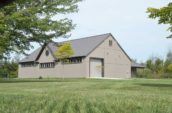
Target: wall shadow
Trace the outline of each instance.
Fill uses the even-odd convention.
[[[17,80],[13,79],[1,79],[0,81],[0,85],[2,83],[27,83],[40,82],[77,82],[77,80],[72,80],[74,79],[70,80],[72,79],[32,79],[34,80],[30,79],[26,80],[28,79],[15,79]]]
[[[137,83],[137,85],[148,87],[156,87],[167,88],[171,87],[172,89],[172,84],[168,84],[154,83]]]

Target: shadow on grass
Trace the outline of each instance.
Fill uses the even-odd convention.
[[[79,80],[71,79],[2,79],[0,80],[0,84],[3,83],[26,83],[29,82],[27,83],[31,82],[29,83],[33,82],[31,83],[36,82],[76,82]]]
[[[137,85],[149,87],[154,87],[167,88],[171,87],[172,89],[172,84],[163,84],[159,83],[161,84],[155,83],[138,83]]]

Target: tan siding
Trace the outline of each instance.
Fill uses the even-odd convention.
[[[39,70],[39,66],[38,65],[34,67],[21,67],[20,63],[19,65],[18,76],[20,78],[38,78],[39,76],[39,72],[38,74]]]
[[[99,58],[103,58],[104,60],[104,73],[105,77],[110,78],[130,78],[131,76],[131,61],[129,59],[118,45],[116,41],[115,41],[111,36],[107,39],[98,47],[86,58],[87,70],[87,77],[89,77],[89,58],[92,57]],[[109,40],[113,40],[113,44],[110,48],[109,44]]]
[[[55,60],[48,48],[46,47],[42,53],[38,61],[40,63],[53,62]],[[46,56],[45,54],[48,49],[49,53],[49,56]]]
[[[103,58],[104,60],[104,71],[105,77],[110,78],[130,78],[131,76],[131,62],[118,45],[113,39],[111,36],[107,39],[100,45],[89,55],[84,59],[83,58],[83,62],[78,64],[70,64],[62,65],[61,63],[57,63],[54,68],[41,69],[38,64],[36,67],[26,67],[24,68],[19,66],[19,78],[38,78],[39,76],[46,77],[57,77],[74,78],[78,78],[89,77],[89,58],[92,57],[99,58]],[[52,62],[54,61],[54,59],[52,55],[48,56],[48,58],[45,54],[45,51],[49,49],[47,48],[46,48],[41,55],[38,61],[41,63]],[[113,46],[111,47],[109,47],[109,40],[113,40]]]
[[[19,64],[19,78],[38,78],[40,76],[47,78],[51,77],[58,78],[64,77],[67,78],[82,78],[86,77],[86,72],[85,68],[86,70],[85,60],[83,60],[83,63],[73,64],[67,64],[63,65],[60,63],[56,63],[55,68],[40,68],[38,64],[36,67],[21,67]],[[54,61],[54,57],[51,54],[48,56],[45,55],[45,51],[49,49],[47,47],[42,53],[38,61],[41,63],[53,62]]]

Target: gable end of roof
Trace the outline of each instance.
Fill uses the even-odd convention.
[[[110,33],[105,34],[107,35],[105,39],[100,42],[95,48],[86,55],[86,57],[89,55],[99,46],[112,34]]]
[[[122,47],[112,34],[111,33],[111,37],[115,40],[117,44],[127,57],[132,63],[132,60]]]

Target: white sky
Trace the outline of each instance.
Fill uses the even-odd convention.
[[[166,54],[169,49],[172,49],[172,39],[166,39],[165,37],[169,35],[169,32],[166,31],[168,27],[167,25],[158,25],[156,20],[149,19],[146,10],[149,7],[160,7],[165,5],[171,1],[169,0],[85,0],[79,4],[79,12],[74,14],[71,14],[69,17],[73,20],[74,24],[77,24],[76,28],[70,33],[72,34],[70,38],[71,39],[73,39],[96,35],[107,33],[112,33],[126,52],[127,52],[130,57],[139,61],[144,61],[148,58],[152,56],[152,55],[157,56],[164,58]],[[64,39],[59,39],[55,41],[60,41]]]

